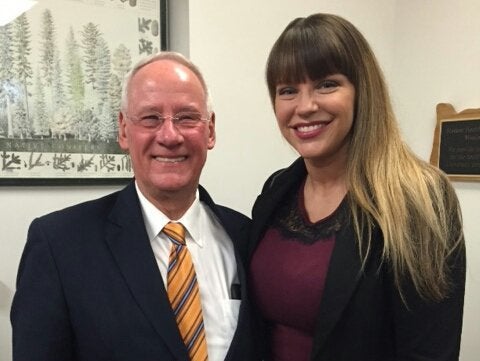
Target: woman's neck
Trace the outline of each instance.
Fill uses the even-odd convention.
[[[306,211],[311,222],[316,222],[332,214],[338,207],[344,198],[347,192],[346,179],[346,166],[340,166],[336,163],[325,166],[320,166],[316,165],[311,162],[306,161],[307,172],[307,176],[304,189],[304,199]]]

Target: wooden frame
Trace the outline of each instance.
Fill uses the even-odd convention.
[[[0,27],[0,185],[35,185],[108,184],[124,183],[133,176],[130,157],[120,150],[117,141],[117,117],[121,95],[121,82],[125,74],[140,58],[168,48],[168,0],[110,0],[106,1],[74,0],[42,0],[9,23]]]
[[[480,181],[480,109],[467,109],[457,113],[451,104],[441,103],[436,107],[437,115],[437,124],[435,130],[433,146],[430,160],[431,164],[437,166],[447,174],[451,180],[458,181]]]

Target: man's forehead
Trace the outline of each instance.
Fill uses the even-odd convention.
[[[132,78],[129,88],[127,102],[129,107],[133,106],[136,108],[148,107],[157,111],[165,106],[165,102],[185,106],[185,104],[198,104],[194,107],[205,106],[208,108],[206,94],[201,82],[197,75],[188,67],[178,62],[167,59],[161,59],[146,65],[137,72]]]
[[[159,59],[140,68],[134,75],[131,82],[136,87],[142,84],[149,83],[153,84],[155,83],[159,86],[170,83],[187,83],[191,86],[196,83],[205,93],[205,89],[201,80],[195,72],[187,66],[174,60],[168,59]]]
[[[186,71],[187,68],[175,67],[174,70],[175,72],[182,81],[186,81],[188,79],[188,75]],[[193,75],[195,75],[194,73]]]

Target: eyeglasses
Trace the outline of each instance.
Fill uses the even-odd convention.
[[[134,124],[143,128],[146,130],[152,131],[160,129],[166,120],[170,118],[174,126],[179,130],[186,130],[191,129],[197,127],[200,123],[205,122],[210,120],[210,117],[207,118],[203,117],[201,113],[195,112],[181,112],[176,114],[172,116],[165,116],[158,113],[153,112],[147,114],[136,117],[131,116],[126,113],[126,117],[130,119]]]

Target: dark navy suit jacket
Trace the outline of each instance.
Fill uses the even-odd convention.
[[[173,360],[188,361],[188,355],[179,333],[146,231],[134,184],[132,181],[125,189],[102,198],[84,203],[44,216],[33,221],[30,227],[17,278],[17,289],[11,309],[11,319],[13,330],[13,361],[20,361],[168,361]],[[242,257],[249,227],[249,219],[233,210],[215,205],[205,190],[200,187],[200,199],[212,209],[234,242],[242,297],[238,325],[226,359],[231,361],[256,360],[256,353],[250,327],[250,316]]]

